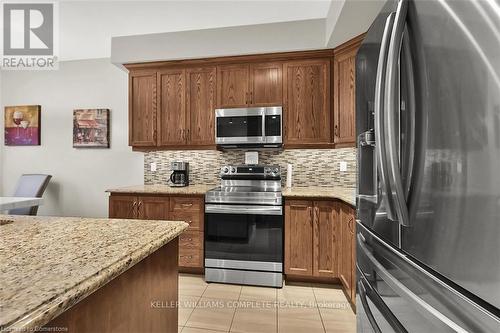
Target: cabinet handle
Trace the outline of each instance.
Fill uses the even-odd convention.
[[[137,203],[138,202],[134,201],[130,210],[128,214],[130,216],[132,212],[132,214],[135,218],[137,214],[136,213],[136,208],[135,210]]]
[[[339,137],[338,129],[338,125],[336,124],[334,127],[334,133],[335,137]]]
[[[142,200],[138,202],[136,210],[137,210],[137,216],[140,217],[141,211],[140,213],[140,209],[143,203]]]
[[[248,104],[246,105],[250,104],[249,101],[249,94],[247,91],[245,94],[245,100],[246,98],[245,104]]]
[[[180,258],[186,258],[191,259],[194,257],[191,255],[187,256],[185,255],[181,255]]]
[[[187,207],[185,208],[191,207],[194,205],[191,203],[184,203],[180,205],[182,206],[180,207]]]
[[[157,139],[157,132],[156,128],[153,132],[153,139],[156,143]]]
[[[353,226],[354,217],[352,217],[349,219],[348,226],[349,230],[353,233],[354,233],[354,224]]]
[[[253,92],[250,92],[250,104],[253,104]]]

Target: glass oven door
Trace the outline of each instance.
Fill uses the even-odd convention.
[[[233,205],[217,205],[207,204],[205,218],[205,266],[262,270],[282,270],[283,256],[283,218],[281,206],[255,206]]]

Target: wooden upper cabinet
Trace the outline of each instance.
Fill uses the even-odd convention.
[[[355,71],[356,73],[355,63],[357,51],[364,36],[364,35],[355,38],[347,43],[340,46],[334,51],[334,92],[333,96],[334,108],[334,142],[346,146],[350,145],[354,146],[356,141],[356,132],[355,115],[356,111],[355,100]]]
[[[185,97],[186,89],[186,73],[184,69],[159,70],[157,79],[159,87],[159,91],[158,102],[159,108],[157,125],[158,133],[158,146],[181,145],[185,144],[187,132],[186,127]]]
[[[337,254],[338,252],[340,229],[339,211],[340,207],[339,202],[330,201],[315,201],[314,206],[314,276],[323,277],[328,277],[333,278],[338,276],[338,258]]]
[[[246,64],[226,65],[217,66],[217,104],[218,108],[226,108],[245,107],[248,105],[249,97],[248,85],[249,79],[249,66]]]
[[[258,63],[231,65],[222,65],[217,67],[217,78],[218,82],[217,91],[217,106],[220,108],[228,108],[256,106],[278,106],[283,104],[283,98],[282,63],[278,62],[270,62],[268,63]]]
[[[291,200],[285,204],[285,274],[308,276],[313,276],[313,207],[311,201]]]
[[[282,90],[283,92],[282,79],[282,63],[258,63],[250,65],[249,100],[249,105],[256,106],[281,106],[283,103]]]
[[[330,97],[330,59],[320,59],[316,60],[309,60],[288,62],[284,64],[283,79],[284,83],[285,117],[285,145],[298,145],[305,146],[319,144],[327,144],[331,143],[331,120]]]
[[[131,72],[129,76],[129,145],[134,146],[152,146],[156,145],[156,82],[157,77],[155,72],[148,72],[138,71],[136,72]]]
[[[187,89],[186,94],[186,112],[189,124],[188,133],[188,143],[194,145],[215,145],[215,116],[216,92],[216,67],[206,67],[204,68],[190,68],[186,70]]]

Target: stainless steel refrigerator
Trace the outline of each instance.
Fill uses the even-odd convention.
[[[495,0],[464,1],[460,0],[389,0],[370,28],[356,58],[356,102],[358,163],[357,216],[357,290],[358,332],[500,332],[500,3]]]

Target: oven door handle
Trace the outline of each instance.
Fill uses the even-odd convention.
[[[241,205],[225,205],[209,204],[205,204],[205,212],[208,213],[231,214],[243,214],[266,215],[283,215],[282,206],[263,206]]]

